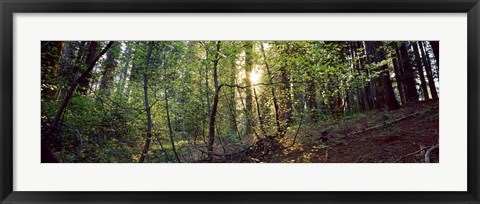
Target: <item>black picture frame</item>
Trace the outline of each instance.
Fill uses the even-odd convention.
[[[85,0],[0,0],[1,20],[1,49],[0,96],[1,100],[0,113],[1,117],[0,126],[0,199],[1,203],[156,203],[386,203],[390,202],[405,203],[479,203],[479,134],[478,129],[479,103],[479,46],[479,18],[480,9],[479,0],[343,0],[232,0],[228,1],[215,0]],[[297,13],[316,12],[339,13],[347,12],[362,13],[415,13],[419,12],[432,13],[468,13],[468,163],[468,190],[464,192],[23,192],[13,191],[13,114],[14,103],[13,98],[13,13],[138,13],[151,12],[182,13],[193,12],[234,12],[247,13],[252,12]]]

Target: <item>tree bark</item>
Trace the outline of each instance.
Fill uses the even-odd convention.
[[[143,78],[144,78],[143,82],[144,94],[144,100],[147,119],[147,135],[144,147],[142,151],[142,153],[139,160],[139,163],[143,163],[145,159],[147,153],[151,142],[152,130],[151,108],[149,104],[148,95],[148,82],[147,69],[150,65],[150,60],[154,42],[150,40],[148,51],[144,68]]]
[[[214,58],[213,71],[214,71],[213,75],[215,91],[214,98],[209,121],[209,134],[207,148],[208,156],[207,161],[212,162],[213,160],[213,148],[215,136],[215,123],[218,104],[219,98],[219,93],[221,88],[218,83],[217,67],[220,59],[219,57],[220,47],[221,42],[219,41],[218,40],[216,47],[215,60]]]
[[[247,41],[244,46],[245,52],[245,86],[250,86],[252,83],[250,78],[251,76],[253,65],[253,42],[249,41]],[[252,120],[253,101],[252,98],[252,88],[245,89],[246,93],[246,124],[246,135],[248,135],[252,133],[252,126],[251,128]]]
[[[315,123],[318,122],[318,113],[316,101],[316,85],[314,81],[312,80],[311,80],[307,82],[307,88],[306,92],[307,96],[306,100],[307,106],[309,110],[309,113],[311,121]],[[311,78],[309,79],[313,79],[313,77],[311,72],[307,71],[307,75]]]
[[[391,110],[395,110],[401,107],[395,97],[395,95],[393,91],[393,89],[387,64],[386,64],[379,66],[379,71],[380,69],[381,73],[379,77],[383,91],[383,97],[390,111]],[[379,63],[383,61],[386,60],[386,53],[383,47],[383,42],[379,41],[375,41],[377,42],[371,42],[373,48],[376,50],[375,55],[375,60],[378,64]]]
[[[423,63],[425,66],[427,76],[430,92],[432,96],[432,99],[436,99],[438,98],[438,94],[436,88],[432,72],[432,68],[430,63],[428,59],[427,53],[425,49],[426,48],[423,44],[423,42],[419,43],[417,44],[419,44],[422,57]]]
[[[102,74],[102,78],[100,84],[99,91],[106,94],[108,96],[109,96],[111,92],[110,90],[110,86],[113,80],[113,72],[114,72],[117,65],[116,60],[119,50],[117,50],[119,45],[119,43],[114,43],[114,45],[112,45],[112,47],[106,54],[105,64],[104,69]]]
[[[175,145],[172,128],[171,122],[169,109],[168,94],[168,85],[166,82],[165,87],[165,92],[164,90],[165,98],[165,107],[166,111],[167,123],[169,130],[169,135],[172,147],[172,151],[174,152],[175,157],[178,162],[182,162],[181,161],[176,150]],[[167,79],[167,76],[166,77]]]
[[[418,46],[418,42],[414,42],[416,43],[412,43],[412,45],[414,52],[416,65],[421,84],[421,89],[423,93],[424,100],[428,100],[429,98],[429,96],[425,79],[424,70],[422,62],[420,58]]]
[[[403,105],[406,104],[405,87],[405,83],[403,80],[404,77],[403,68],[401,64],[400,52],[397,45],[394,45],[395,54],[396,55],[392,56],[394,68],[396,83],[397,81],[397,90],[398,88],[400,98]]]
[[[404,75],[402,81],[406,82],[405,83],[406,101],[408,103],[413,102],[417,102],[419,97],[418,94],[415,83],[415,80],[413,68],[410,62],[410,57],[408,53],[407,47],[405,42],[402,42],[400,48],[400,52],[401,64],[403,65]]]
[[[277,133],[279,137],[282,137],[283,135],[283,130],[280,124],[279,108],[278,106],[277,99],[275,93],[275,89],[273,85],[271,88],[271,91],[273,100],[275,115],[275,120],[277,128]],[[260,42],[261,48],[262,53],[265,66],[266,67],[269,80],[269,83],[273,84],[272,79],[272,74],[269,67],[266,56],[263,44],[263,42]]]
[[[85,77],[81,78],[78,79],[79,83],[79,87],[78,90],[82,95],[86,95],[89,88],[90,82],[92,75],[91,71],[92,73],[93,67],[86,75]],[[95,41],[90,41],[88,48],[88,51],[87,56],[85,60],[85,64],[90,64],[95,60],[96,52],[98,45],[99,44]],[[114,44],[110,45],[113,46],[113,45]]]
[[[429,41],[430,44],[432,48],[433,52],[434,53],[437,64],[438,68],[439,66],[439,57],[440,59],[439,52],[439,41]]]

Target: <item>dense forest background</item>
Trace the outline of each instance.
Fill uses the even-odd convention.
[[[438,162],[439,41],[433,41],[64,41],[42,41],[41,46],[41,86],[42,162],[280,162],[431,162]]]

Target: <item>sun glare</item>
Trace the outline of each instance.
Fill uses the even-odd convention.
[[[254,71],[255,72],[251,72],[250,79],[252,83],[253,84],[257,84],[259,81],[260,75],[259,73]]]

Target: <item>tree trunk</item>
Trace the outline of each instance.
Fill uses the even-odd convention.
[[[82,95],[86,95],[89,88],[90,82],[92,75],[91,71],[92,73],[93,67],[86,75],[85,77],[77,79],[79,80],[79,86],[78,90]],[[88,52],[87,56],[85,60],[85,64],[91,64],[94,59],[95,59],[97,47],[98,47],[98,43],[95,41],[90,41],[89,47],[88,48]]]
[[[139,160],[139,163],[143,163],[145,159],[147,153],[151,142],[152,130],[152,126],[151,111],[148,98],[148,82],[147,69],[149,68],[150,64],[150,60],[152,52],[154,42],[150,40],[148,51],[144,68],[143,78],[144,78],[143,82],[144,94],[144,100],[147,119],[147,135],[144,147],[142,151],[142,153]]]
[[[127,79],[129,74],[130,66],[131,61],[133,61],[133,57],[135,54],[135,53],[132,47],[132,43],[130,42],[126,42],[126,51],[125,57],[126,61],[123,67],[119,85],[120,86],[117,90],[117,95],[119,95],[122,99],[127,93],[125,92],[127,84]]]
[[[423,61],[423,63],[425,66],[430,92],[432,96],[432,99],[436,99],[438,98],[438,94],[436,88],[432,72],[432,68],[430,63],[428,59],[427,53],[425,50],[426,47],[422,44],[424,43],[417,43],[420,45],[420,49]]]
[[[275,94],[275,90],[274,86],[271,86],[271,91],[273,100],[275,115],[275,120],[277,128],[277,133],[279,137],[282,137],[283,135],[283,131],[281,126],[280,123],[279,109],[276,96]],[[273,83],[272,78],[272,74],[269,67],[266,56],[263,44],[263,42],[260,42],[261,48],[262,53],[265,66],[266,67],[269,80],[270,83]]]
[[[371,77],[370,71],[367,69],[366,73],[368,78],[370,79],[367,84],[365,88],[365,92],[366,94],[369,107],[369,110],[379,108],[379,104],[382,100],[383,95],[379,95],[377,98],[377,88],[383,88],[378,86],[382,85],[381,84],[379,77]],[[365,61],[368,65],[369,64],[376,62],[377,53],[375,45],[375,42],[371,41],[365,41],[364,47],[365,53],[367,57]]]
[[[396,83],[397,81],[397,90],[398,88],[400,98],[403,105],[406,104],[405,87],[405,82],[403,81],[404,75],[403,71],[403,67],[401,64],[400,52],[397,46],[396,45],[394,46],[395,54],[396,55],[392,56],[394,68]]]
[[[439,66],[439,57],[440,59],[439,52],[439,41],[429,41],[430,44],[432,48],[433,52],[434,53],[437,64],[438,68]]]
[[[306,92],[307,96],[306,101],[309,112],[310,117],[311,121],[315,123],[318,122],[318,113],[316,101],[316,85],[314,81],[313,82],[313,77],[311,73],[312,72],[307,72],[307,74],[311,80],[307,82],[307,88]]]
[[[359,42],[351,42],[351,50],[352,60],[353,66],[356,71],[356,76],[361,76],[362,74],[362,68],[363,64],[361,64],[361,58],[360,60],[361,54],[360,56],[357,49],[359,45]],[[363,111],[362,112],[366,110],[366,105],[365,94],[364,89],[359,89],[356,91],[358,107],[359,111]]]
[[[379,67],[382,72],[380,75],[381,82],[383,87],[383,93],[389,110],[395,110],[401,107],[400,106],[400,105],[395,97],[395,93],[393,91],[392,82],[390,79],[390,74],[388,71],[388,67],[386,64]],[[375,58],[376,58],[377,63],[381,62],[387,59],[386,56],[385,50],[383,47],[383,42],[379,41],[375,47],[380,49],[377,53]]]
[[[422,62],[420,58],[418,46],[418,43],[416,42],[414,43],[412,43],[412,45],[414,52],[416,65],[418,72],[421,84],[421,89],[423,93],[424,100],[428,100],[429,98],[429,96],[425,79],[424,70]]]
[[[176,150],[175,145],[172,128],[171,123],[171,121],[169,111],[168,94],[168,85],[166,82],[165,87],[165,92],[164,90],[165,98],[165,105],[167,121],[168,126],[169,130],[169,135],[172,147],[172,151],[174,152],[175,157],[178,162],[182,162],[181,161]],[[165,75],[165,78],[167,78],[167,75]]]
[[[417,102],[419,97],[418,94],[415,83],[415,80],[413,68],[410,62],[410,57],[408,53],[407,47],[405,42],[402,42],[400,48],[400,52],[401,64],[403,65],[404,75],[402,81],[406,82],[405,83],[406,101],[408,103],[413,102]]]
[[[237,108],[236,110],[237,105],[237,101],[235,93],[235,89],[231,88],[233,89],[230,89],[228,94],[229,96],[229,107],[230,131],[235,132],[239,137],[239,132],[237,122]],[[236,70],[236,62],[237,58],[234,57],[231,62],[231,72],[232,72],[229,80],[231,84],[236,84],[236,77],[237,79]]]
[[[251,75],[253,66],[253,42],[249,41],[248,40],[245,44],[245,78],[244,80],[247,87],[252,85],[251,79]],[[252,132],[252,126],[251,128],[252,120],[253,101],[252,98],[252,87],[245,89],[246,93],[246,117],[245,115],[246,121],[246,135],[250,135]]]
[[[213,75],[215,91],[214,98],[209,121],[209,134],[207,148],[208,156],[207,160],[210,162],[214,161],[213,160],[213,148],[215,136],[215,123],[218,104],[219,98],[219,93],[221,88],[218,83],[217,67],[220,59],[219,57],[220,47],[220,41],[218,41],[216,47],[215,60],[214,58],[213,71],[214,71]]]
[[[116,60],[119,50],[118,51],[119,45],[119,43],[115,43],[112,47],[106,54],[106,56],[104,68],[100,84],[99,91],[103,93],[108,96],[109,96],[111,92],[110,89],[111,84],[113,80],[113,72],[114,72],[117,65]]]

